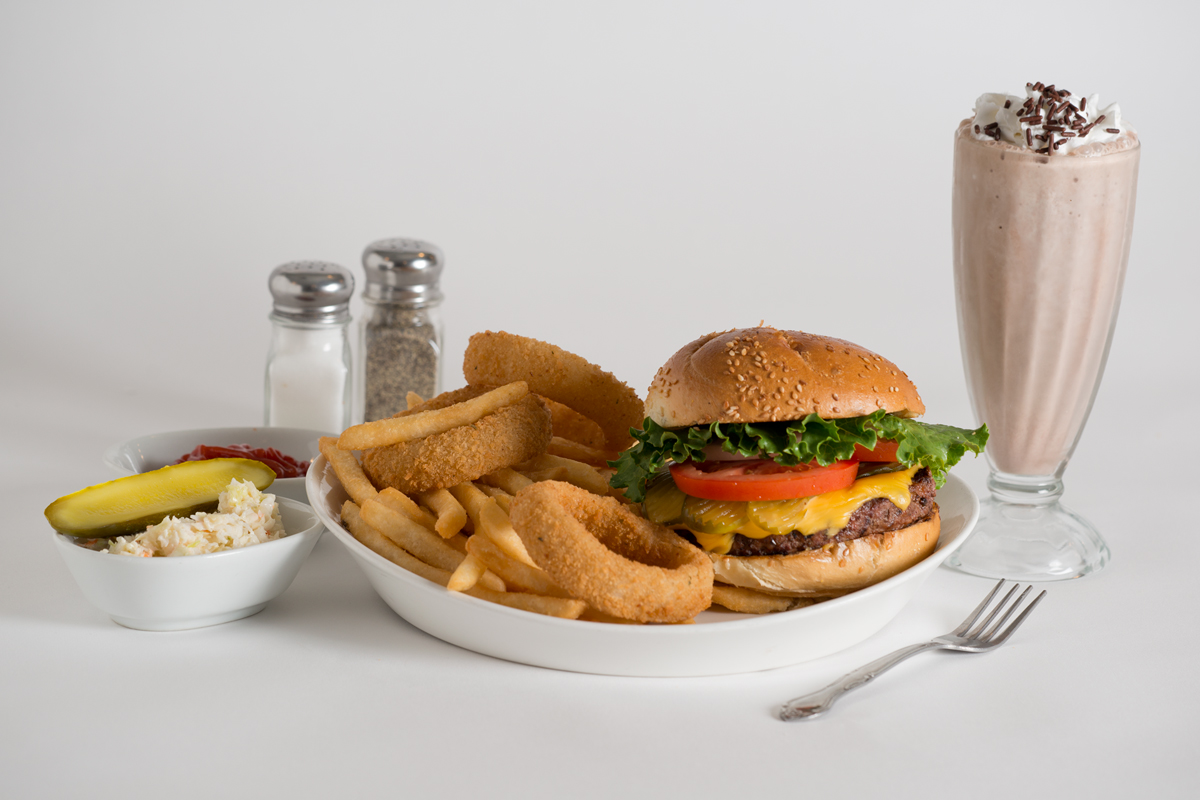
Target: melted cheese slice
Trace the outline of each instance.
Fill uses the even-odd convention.
[[[845,527],[853,513],[867,501],[877,498],[887,498],[904,512],[911,501],[911,481],[919,467],[902,471],[878,474],[857,480],[847,488],[812,497],[805,507],[803,516],[796,526],[795,530],[805,536],[829,530],[833,534]],[[734,535],[739,534],[753,538],[764,538],[773,534],[751,522],[735,531],[722,534],[713,534],[691,531],[697,542],[704,550],[722,555],[727,554],[732,546]]]

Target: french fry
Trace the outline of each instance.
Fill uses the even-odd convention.
[[[585,621],[602,622],[613,624],[617,624],[638,625],[642,624],[633,620],[617,617],[589,606],[578,619]],[[695,624],[695,618],[679,621],[681,622],[661,623],[646,623],[649,624],[674,625],[691,624]]]
[[[502,489],[484,484],[476,484],[479,489],[488,496],[496,500],[498,504],[505,513],[509,513],[511,502],[514,497]]]
[[[519,536],[511,524],[508,516],[500,507],[494,498],[488,498],[480,512],[481,525],[476,534],[483,533],[505,553],[512,558],[528,566],[537,568],[537,564],[533,561]]]
[[[547,453],[585,463],[594,467],[606,467],[608,461],[615,460],[620,454],[616,452],[594,448],[561,437],[553,436],[547,448]]]
[[[450,538],[463,529],[468,519],[466,511],[456,498],[446,489],[437,489],[418,494],[418,498],[423,505],[433,510],[436,514],[435,531],[444,538]]]
[[[712,597],[712,603],[735,612],[753,614],[763,614],[788,610],[810,605],[816,601],[808,599],[771,595],[746,588],[714,583]]]
[[[370,500],[361,507],[361,516],[370,525],[396,544],[428,564],[450,572],[457,568],[465,556],[449,545],[435,533],[379,500]]]
[[[445,540],[445,543],[464,555],[467,553],[466,544],[469,539],[469,537],[461,533],[459,533]]]
[[[505,467],[494,471],[480,478],[479,482],[502,489],[512,495],[517,494],[520,490],[533,483],[532,479],[510,468]]]
[[[472,424],[484,417],[518,401],[528,394],[528,385],[523,381],[517,381],[497,388],[472,399],[443,408],[416,412],[403,416],[384,419],[353,426],[342,432],[338,440],[338,447],[343,450],[362,450],[419,439],[447,431],[453,428]]]
[[[467,542],[468,553],[478,559],[492,572],[501,578],[512,590],[556,597],[570,597],[568,593],[552,581],[543,570],[529,566],[508,556],[491,540],[485,536],[471,536]]]
[[[436,517],[428,511],[420,507],[416,501],[393,487],[386,487],[378,493],[377,499],[394,510],[399,512],[431,531],[435,531],[437,521]]]
[[[425,401],[420,395],[413,391],[408,391],[406,395],[406,404],[408,410],[412,410],[418,406],[422,405]]]
[[[449,488],[450,493],[461,503],[475,525],[475,536],[484,535],[493,541],[506,555],[527,566],[537,568],[516,531],[513,528],[507,514],[499,505],[496,499],[489,497],[480,489],[470,482],[465,482]]]
[[[377,491],[363,471],[358,461],[352,452],[342,450],[337,447],[337,437],[320,437],[318,441],[319,450],[327,459],[343,487],[359,507],[365,502],[376,497]]]
[[[360,508],[348,499],[342,506],[341,518],[356,539],[373,551],[399,566],[434,582],[440,582],[438,573],[444,573],[448,583],[450,573],[430,566],[419,560],[387,538],[363,519]]]
[[[432,582],[445,586],[449,583],[452,573],[432,566],[423,562],[392,542],[363,519],[358,508],[350,500],[343,507],[342,517],[356,539],[378,554],[401,567]],[[586,603],[578,600],[514,592],[499,592],[476,586],[462,592],[470,596],[503,605],[545,615],[571,619],[576,619],[586,608]]]
[[[636,621],[614,616],[589,606],[581,615],[579,619],[583,621],[600,622],[615,624],[638,625]]]
[[[355,535],[354,526],[362,524],[359,506],[351,499],[344,501],[340,511],[340,521]]]
[[[388,487],[380,492],[377,499],[399,512],[419,523],[424,527],[433,532],[437,532],[437,519],[432,513],[421,507],[411,498],[393,487]],[[445,538],[445,542],[461,553],[466,554],[465,542],[466,537],[456,532]]]
[[[576,460],[545,453],[516,466],[518,471],[534,481],[556,480],[565,482],[599,495],[607,495],[609,488],[607,480],[595,468]]]
[[[446,587],[452,591],[464,591],[476,585],[489,568],[479,559],[469,553],[453,572]]]
[[[462,505],[477,532],[482,526],[480,514],[489,497],[475,485],[470,482],[464,482],[448,488],[451,495]]]
[[[495,592],[477,586],[465,591],[468,595],[498,604],[548,616],[570,619],[577,619],[587,607],[585,602],[581,600],[553,597],[516,592]]]

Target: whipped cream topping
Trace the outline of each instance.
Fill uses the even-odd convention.
[[[1024,97],[992,93],[980,95],[975,105],[972,132],[976,139],[989,139],[1048,154],[1067,154],[1085,147],[1112,142],[1131,130],[1122,120],[1119,106],[1115,103],[1101,107],[1098,93],[1084,97],[1039,82],[1026,84]]]

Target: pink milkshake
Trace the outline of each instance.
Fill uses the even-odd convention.
[[[1040,84],[1030,84],[1023,97],[988,94],[978,99],[974,117],[961,123],[955,138],[953,205],[953,253],[962,351],[973,407],[991,432],[986,453],[991,466],[992,499],[986,503],[972,549],[990,548],[980,559],[997,563],[992,570],[968,563],[974,555],[962,552],[959,567],[981,574],[1036,579],[1077,576],[1099,568],[1107,558],[1107,547],[1090,525],[1058,504],[1064,469],[1081,433],[1098,388],[1116,320],[1131,238],[1140,147],[1137,135],[1122,122],[1117,105],[1100,108],[1097,96],[1084,98]],[[1082,549],[1053,538],[1084,525]],[[1026,540],[1003,545],[989,539],[1021,531]]]

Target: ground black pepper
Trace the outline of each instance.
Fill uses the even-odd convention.
[[[406,396],[411,390],[424,398],[432,397],[436,392],[441,345],[438,327],[426,309],[409,309],[382,304],[369,309],[363,328],[364,366],[365,422],[389,417],[407,408]]]
[[[443,297],[438,284],[445,260],[438,246],[421,240],[400,237],[376,241],[366,247],[363,254],[363,265],[367,279],[363,295],[365,314],[361,323],[359,343],[356,403],[361,403],[363,421],[369,422],[390,417],[407,408],[407,394],[413,392],[428,400],[440,391],[441,357],[443,334],[440,307]]]

